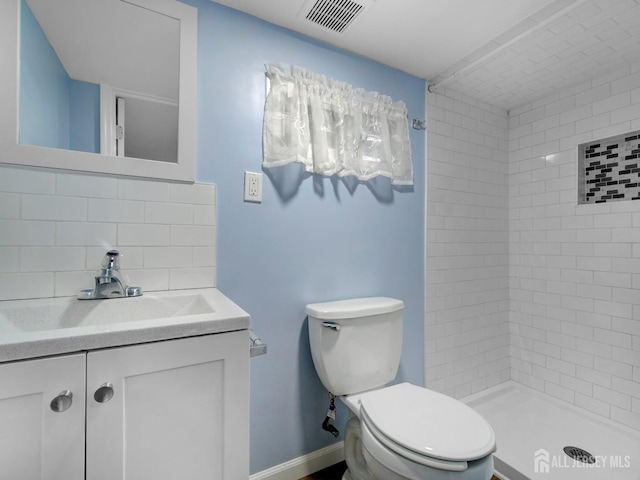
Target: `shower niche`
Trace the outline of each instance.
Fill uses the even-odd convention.
[[[631,200],[640,200],[640,130],[588,142],[578,145],[578,204],[592,204]]]

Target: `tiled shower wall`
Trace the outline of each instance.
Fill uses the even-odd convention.
[[[427,146],[427,206],[426,337],[425,360],[426,386],[457,397],[468,395],[509,379],[508,311],[507,115],[505,111],[450,92],[427,94],[428,135]]]
[[[105,252],[114,247],[122,252],[121,266],[131,285],[140,286],[146,291],[207,287],[216,285],[215,260],[216,217],[215,206],[215,185],[188,185],[2,165],[0,169],[0,300],[76,295],[80,289],[91,288]]]
[[[551,98],[525,105],[509,114],[509,188],[511,375],[517,381],[624,424],[640,429],[640,201],[622,201],[592,205],[577,205],[577,145],[586,142],[640,129],[640,64],[600,79],[584,83]]]

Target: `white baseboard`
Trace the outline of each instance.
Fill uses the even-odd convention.
[[[344,442],[337,443],[294,459],[254,474],[249,476],[249,480],[295,480],[309,475],[317,471],[338,463],[344,459]]]

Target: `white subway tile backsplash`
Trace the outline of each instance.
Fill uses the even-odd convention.
[[[56,222],[56,244],[63,246],[103,246],[116,245],[117,229],[117,224],[103,223],[75,222]]]
[[[0,218],[9,219],[16,219],[20,217],[20,195],[13,193],[0,193]]]
[[[82,270],[78,271],[56,271],[54,279],[54,296],[58,297],[73,296],[77,296],[81,290],[93,288],[95,284],[95,276],[98,272],[97,268],[93,271]]]
[[[34,298],[49,297],[53,296],[54,291],[53,286],[53,272],[45,273],[22,273],[0,274],[0,300],[27,299]]]
[[[144,247],[144,266],[147,268],[161,268],[178,267],[191,266],[193,261],[193,248],[190,246],[186,247]]]
[[[186,225],[194,225],[194,205],[186,204],[147,202],[145,206],[145,223],[149,224]]]
[[[22,195],[21,212],[21,218],[29,220],[48,220],[71,221],[81,222],[87,220],[87,202],[84,198],[47,195],[30,195],[26,194]]]
[[[170,239],[170,231],[171,227],[167,225],[137,224],[118,224],[117,244],[125,246],[168,246]]]
[[[121,179],[118,182],[118,198],[126,200],[136,200],[147,201],[168,202],[169,200],[169,188],[170,184],[163,182],[137,180]]]
[[[56,192],[58,195],[90,198],[117,198],[117,179],[112,177],[74,173],[56,173]]]
[[[15,246],[11,247],[0,247],[0,273],[20,272],[19,252],[19,247]]]
[[[20,259],[20,270],[23,272],[43,272],[83,270],[85,263],[85,249],[82,247],[27,247],[20,247],[19,257]]]
[[[90,198],[88,201],[88,221],[93,222],[120,223],[144,223],[145,207],[145,203],[140,201],[121,200],[111,199],[100,199]]]
[[[141,286],[144,291],[164,291],[170,289],[169,280],[169,268],[146,268],[144,269],[138,269],[128,270],[128,277],[129,275],[131,285]]]
[[[0,191],[5,192],[45,194],[55,194],[55,174],[51,172],[35,169],[9,166],[3,164],[0,168]]]
[[[34,246],[39,245],[43,246],[48,245],[54,245],[55,241],[55,223],[47,221],[13,220],[6,220],[0,219],[0,245],[7,246],[13,246],[30,245]]]
[[[180,184],[169,184],[169,198],[172,203],[181,203],[195,205],[204,205],[215,206],[215,186],[203,184],[188,185]]]
[[[170,269],[169,280],[169,285],[170,289],[206,288],[215,286],[215,269],[208,267],[199,267],[195,268],[174,268]]]
[[[184,245],[205,246],[215,244],[216,228],[211,226],[202,226],[196,225],[192,226],[182,225],[171,225],[171,245]]]
[[[20,195],[13,193],[0,193],[0,218],[20,218]]]
[[[147,291],[193,286],[215,286],[215,215],[215,186],[175,184],[164,182],[125,179],[101,175],[50,171],[0,165],[0,299],[75,296],[80,289],[91,288],[105,251],[116,248],[121,252],[121,267],[131,282]],[[170,246],[173,227],[179,227],[173,235],[177,245]],[[174,269],[173,281],[170,283],[170,269]]]
[[[215,206],[199,205],[194,205],[193,210],[193,223],[196,225],[215,225]]]
[[[193,247],[193,267],[212,267],[216,265],[216,252],[215,247]]]

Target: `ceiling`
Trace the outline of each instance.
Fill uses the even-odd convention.
[[[558,90],[573,86],[640,61],[640,0],[214,0],[222,4],[425,79],[433,90],[451,89],[508,110],[550,95]],[[354,8],[354,19],[339,33],[309,20],[306,16],[318,1]]]

